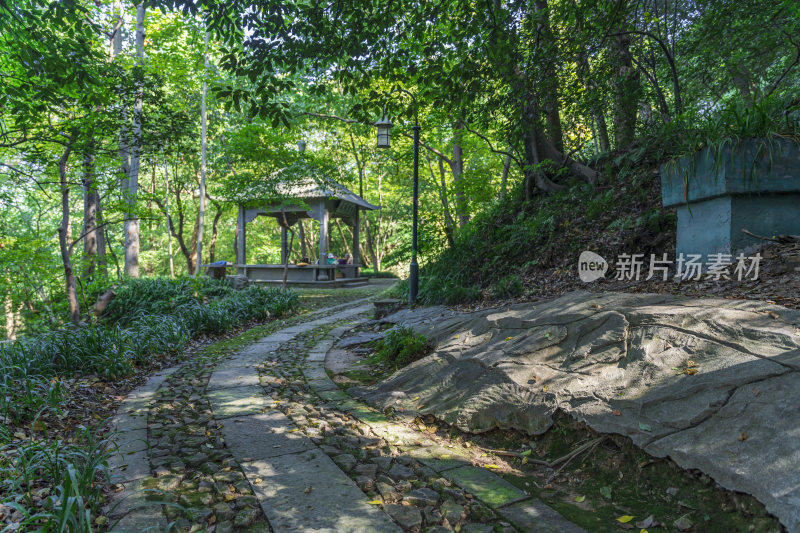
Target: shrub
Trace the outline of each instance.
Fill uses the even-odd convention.
[[[365,268],[360,270],[360,275],[364,277],[375,278],[397,278],[397,276],[391,272],[385,271],[373,271],[375,270]]]
[[[160,277],[135,279],[131,278],[125,280],[115,288],[116,296],[109,305],[106,311],[107,320],[126,325],[144,315],[165,315],[184,305],[203,303],[235,294],[234,289],[224,281],[201,277],[181,276],[177,278]]]
[[[424,305],[434,305],[438,304],[455,305],[473,302],[480,298],[480,292],[477,288],[462,284],[455,277],[433,276],[422,276],[420,280],[420,284],[417,302]],[[387,292],[388,297],[398,298],[404,301],[408,301],[408,280],[402,280]]]
[[[145,366],[149,357],[158,354],[173,354],[182,350],[192,337],[200,333],[219,334],[250,321],[263,319],[270,315],[280,317],[299,306],[299,297],[295,292],[272,288],[266,289],[254,286],[242,291],[235,291],[218,283],[190,282],[186,279],[172,280],[157,279],[153,280],[130,280],[122,291],[125,302],[139,294],[144,300],[138,305],[130,304],[130,309],[139,309],[136,315],[126,307],[125,315],[118,312],[112,323],[94,323],[84,327],[69,327],[23,338],[13,343],[0,345],[0,416],[14,424],[29,420],[40,408],[59,405],[60,389],[53,376],[79,374],[96,374],[109,380],[130,375],[136,366]],[[202,305],[196,294],[219,296],[208,304]],[[168,310],[154,315],[155,308]],[[158,300],[157,295],[170,301]]]
[[[396,370],[405,366],[427,355],[430,350],[430,344],[425,336],[420,334],[415,334],[412,328],[408,327],[397,327],[388,331],[385,337],[375,342],[377,350],[374,359],[375,362],[385,364]]]
[[[510,274],[494,282],[490,288],[492,296],[499,299],[506,298],[514,298],[522,295],[524,291],[523,283],[520,277],[515,274]]]
[[[91,532],[97,530],[91,518],[100,515],[100,506],[103,500],[103,490],[108,482],[108,460],[110,453],[109,441],[100,439],[96,433],[87,429],[78,434],[74,442],[67,444],[60,441],[30,441],[12,450],[8,444],[0,449],[0,498],[22,514],[23,519],[19,527],[21,531],[32,530],[46,532],[54,531]],[[34,493],[43,488],[50,489],[42,506],[38,507],[32,499]]]

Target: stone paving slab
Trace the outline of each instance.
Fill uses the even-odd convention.
[[[381,510],[366,503],[366,497],[356,485],[319,449],[298,454],[287,455],[271,461],[255,461],[241,464],[243,469],[254,490],[275,533],[294,533],[299,531],[321,533],[376,533],[401,531]],[[254,482],[261,478],[261,483]]]
[[[251,356],[264,356],[275,351],[280,347],[281,343],[286,342],[294,337],[294,335],[290,336],[281,336],[284,337],[289,337],[285,340],[273,340],[272,337],[266,337],[261,341],[251,344],[237,352],[237,356],[242,356],[246,357]]]
[[[123,490],[115,498],[115,502],[109,507],[105,513],[109,518],[109,522],[112,526],[109,532],[116,533],[140,533],[144,531],[164,531],[168,524],[162,515],[161,504],[146,500],[148,493],[143,486],[142,481],[140,480],[125,484]]]
[[[328,378],[328,376],[323,365],[321,363],[317,364],[310,364],[302,371],[307,379],[324,379]]]
[[[260,353],[256,354],[252,354],[246,355],[238,354],[231,357],[216,364],[215,370],[234,369],[252,368],[264,362],[265,359],[269,357],[269,354],[263,354]]]
[[[140,412],[130,413],[118,411],[115,415],[110,418],[108,424],[110,431],[117,433],[129,432],[129,431],[145,429],[147,428],[147,421],[146,410],[144,414]]]
[[[350,399],[349,395],[337,388],[337,390],[331,391],[321,391],[317,393],[323,400],[331,402],[339,402],[345,401]]]
[[[498,511],[502,516],[516,527],[526,532],[535,533],[550,533],[554,532],[565,533],[587,533],[584,529],[567,520],[556,511],[538,500],[534,499],[504,507]]]
[[[316,448],[310,439],[298,431],[295,425],[282,412],[275,411],[267,413],[229,419],[224,422],[223,433],[226,444],[236,459],[250,458],[254,460],[260,460],[288,454],[301,452]]]
[[[357,418],[371,427],[382,424],[388,424],[389,422],[387,418],[382,414],[356,401],[354,407],[348,412],[353,416]]]
[[[148,449],[148,443],[147,428],[138,428],[119,433],[113,440],[115,448],[112,448],[115,452],[123,456],[133,452],[143,451]]]
[[[150,468],[148,455],[146,450],[143,450],[123,455],[121,454],[114,454],[110,456],[108,461],[110,478],[112,483],[122,483],[142,479],[150,475]]]
[[[250,367],[234,367],[215,370],[209,381],[207,389],[212,390],[237,387],[259,385],[259,381],[258,374]]]
[[[207,396],[211,403],[215,418],[220,419],[257,414],[274,405],[271,399],[265,397],[261,388],[257,386],[248,386],[208,391]]]
[[[466,466],[455,469],[443,471],[443,476],[456,484],[463,489],[473,494],[485,503],[493,508],[501,507],[528,498],[528,494],[486,469],[481,467]]]
[[[306,360],[310,362],[324,362],[325,358],[328,352],[323,350],[319,351],[315,350],[308,353]]]
[[[435,446],[436,442],[419,433],[396,423],[389,422],[384,424],[376,424],[371,426],[372,430],[378,435],[390,443],[399,446],[405,445],[426,446]]]
[[[419,447],[401,448],[405,454],[417,460],[439,472],[455,468],[466,466],[471,466],[471,459],[468,455],[461,453],[457,450],[448,448],[441,446],[428,446],[424,447]]]
[[[310,387],[316,392],[329,391],[333,391],[338,389],[338,386],[331,380],[326,377],[325,379],[308,379],[307,382]]]

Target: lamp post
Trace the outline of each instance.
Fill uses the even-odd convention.
[[[413,162],[413,196],[412,219],[412,255],[409,276],[409,305],[414,306],[417,297],[419,284],[418,273],[419,269],[417,259],[417,237],[418,215],[418,174],[420,129],[417,111],[417,101],[413,94],[406,90],[396,86],[386,95],[387,101],[394,92],[401,92],[411,97],[414,107],[413,142],[414,155]],[[383,116],[375,125],[378,131],[377,147],[388,149],[390,145],[390,132],[392,124],[388,119],[386,113],[386,105],[384,103]]]

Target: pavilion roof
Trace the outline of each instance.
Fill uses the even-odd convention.
[[[343,185],[339,183],[328,179],[322,180],[311,178],[311,177],[289,183],[287,182],[281,182],[276,187],[276,191],[280,196],[305,200],[329,198],[335,198],[345,202],[351,203],[363,209],[370,210],[375,210],[380,209],[380,206],[373,205],[360,197]]]

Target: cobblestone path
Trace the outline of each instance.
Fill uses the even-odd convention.
[[[488,532],[539,531],[578,532],[582,530],[486,468],[474,466],[468,449],[449,447],[421,429],[387,417],[350,397],[328,377],[323,362],[339,336],[364,320],[373,307],[367,298],[306,316],[228,357],[201,357],[153,377],[125,401],[115,421],[119,451],[111,465],[113,480],[123,488],[107,511],[116,532],[171,529],[176,531],[323,532]]]

